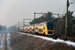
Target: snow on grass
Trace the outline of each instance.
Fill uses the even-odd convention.
[[[59,39],[55,39],[47,37],[35,35],[25,33],[21,33],[19,34],[24,34],[25,35],[37,37],[48,41],[58,42],[65,43],[69,45],[71,45],[75,47],[75,42],[69,41],[65,41],[61,39],[57,38]]]
[[[3,41],[0,35],[0,48],[3,48]]]

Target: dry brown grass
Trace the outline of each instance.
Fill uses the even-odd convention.
[[[60,43],[55,43],[51,41],[47,41],[42,39],[31,36],[23,35],[19,35],[19,33],[12,33],[10,43],[11,41],[11,44],[13,48],[13,50],[15,49],[18,50],[75,50],[75,47],[67,45],[68,44]]]

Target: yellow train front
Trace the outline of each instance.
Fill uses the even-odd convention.
[[[51,22],[42,22],[44,23],[40,23],[38,27],[38,32],[39,34],[48,35],[54,35],[54,29],[55,31],[54,26],[55,25]]]

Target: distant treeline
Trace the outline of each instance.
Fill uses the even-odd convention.
[[[11,26],[8,28],[9,32],[14,32],[19,31],[18,27],[16,26]]]
[[[6,30],[6,26],[4,26],[0,25],[0,31]]]
[[[50,21],[54,23],[55,25],[55,27],[57,31],[55,32],[63,34],[65,33],[65,21],[66,13],[60,17],[58,18],[57,16],[57,19],[55,15],[54,17],[52,12],[48,12],[47,14],[43,14],[41,17],[37,18],[36,17],[33,21],[32,19],[32,23],[31,21],[30,24],[34,24],[39,23],[46,21]],[[72,14],[74,13],[70,11],[68,11],[68,18],[66,19],[68,19],[67,23],[68,21],[67,26],[68,24],[67,30],[68,34],[66,35],[73,35],[74,34],[75,36],[75,18]]]

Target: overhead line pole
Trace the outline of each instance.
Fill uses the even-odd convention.
[[[33,20],[31,19],[25,19],[24,17],[23,22],[23,31],[24,29],[25,23],[28,23],[24,21],[27,20]]]
[[[35,20],[35,15],[38,14],[48,14],[46,13],[41,13],[43,12],[39,13],[34,12],[34,18]],[[59,14],[51,14],[54,15],[58,15],[58,19],[59,18]]]
[[[18,31],[20,28],[20,23],[18,21]]]
[[[23,31],[24,29],[25,23],[25,19],[23,19]]]
[[[69,4],[69,0],[67,0],[66,9],[66,13],[65,24],[65,39],[67,39],[67,32],[68,24],[67,26],[68,18],[67,20],[68,16],[68,12]]]

